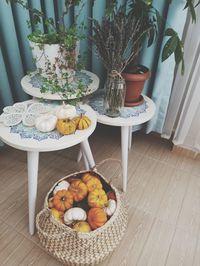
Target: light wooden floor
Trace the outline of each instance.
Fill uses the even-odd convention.
[[[200,265],[200,158],[193,159],[179,152],[171,153],[169,142],[150,135],[143,135],[137,133],[133,135],[133,145],[129,155],[129,180],[127,196],[129,201],[129,219],[127,231],[120,245],[113,253],[101,266],[123,266],[127,265],[132,266],[136,265],[145,266],[149,265],[156,266],[166,265],[171,266],[185,265],[183,266]],[[60,264],[48,255],[41,249],[36,235],[32,237],[28,234],[27,201],[27,186],[26,153],[6,146],[0,150],[0,265],[16,266],[17,265],[56,266]],[[77,164],[75,160],[79,147],[61,151],[41,154],[40,160],[38,197],[37,212],[41,209],[45,195],[53,183],[66,174],[82,169],[82,163]],[[99,127],[90,140],[92,149],[97,162],[108,157],[120,158],[120,135],[117,129],[106,127]],[[107,176],[115,177],[119,171],[119,167],[107,165],[99,170]],[[120,185],[115,178],[115,184]]]

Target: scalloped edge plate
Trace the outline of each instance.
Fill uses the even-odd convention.
[[[46,113],[50,111],[50,109],[47,105],[46,107],[43,103],[34,103],[30,105],[27,110],[27,113],[31,113],[40,114]]]
[[[22,114],[16,113],[12,113],[14,114],[6,114],[4,117],[3,125],[4,123],[4,125],[9,127],[10,126],[14,126],[18,124],[22,121]]]
[[[17,102],[19,103],[15,103],[13,106],[15,109],[15,113],[25,113],[27,110],[27,104],[23,102]]]
[[[23,117],[22,122],[24,126],[32,127],[35,126],[35,119],[37,118],[38,114],[34,113],[26,113]]]

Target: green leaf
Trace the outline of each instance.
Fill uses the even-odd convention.
[[[176,36],[172,36],[174,37],[169,38],[165,45],[164,46],[162,53],[162,62],[166,60],[171,54],[175,52],[178,42],[178,37]]]
[[[165,31],[165,36],[175,36],[178,34],[171,28],[167,28]]]
[[[152,28],[151,28],[148,33],[149,34],[148,43],[147,47],[150,47],[154,41],[156,29]]]
[[[162,17],[157,9],[155,9],[156,17],[158,27],[158,31],[161,27],[163,18]]]
[[[183,58],[183,53],[181,48],[179,44],[178,44],[174,53],[175,59],[175,63],[178,65],[180,63]]]
[[[188,8],[191,14],[192,19],[192,23],[195,22],[196,24],[196,14],[194,5],[192,1],[193,0],[187,0],[187,2],[184,8],[184,9]],[[198,2],[197,5],[199,4]]]

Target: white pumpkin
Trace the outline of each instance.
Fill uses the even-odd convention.
[[[57,121],[57,117],[54,115],[50,114],[46,114],[46,115],[39,116],[39,117],[35,119],[35,126],[39,131],[44,132],[49,132],[55,129]]]
[[[87,219],[87,215],[85,211],[82,209],[78,207],[73,207],[75,208],[72,208],[66,211],[64,215],[64,223],[68,225],[71,224],[75,221],[85,221]]]
[[[108,206],[104,208],[104,210],[108,216],[112,216],[114,213],[116,209],[117,205],[115,200],[111,199],[109,199],[108,204]]]
[[[58,184],[55,188],[53,192],[54,196],[58,191],[63,190],[68,190],[68,187],[71,185],[66,181],[64,180],[59,183]]]
[[[63,104],[63,105],[58,107],[56,111],[56,115],[58,119],[73,119],[76,115],[76,110],[75,106],[67,104],[68,105]]]

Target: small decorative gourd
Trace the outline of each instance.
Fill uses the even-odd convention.
[[[58,184],[54,189],[53,192],[54,196],[59,190],[68,190],[68,189],[70,185],[67,181],[64,180],[59,183]]]
[[[116,209],[117,205],[115,200],[111,199],[109,199],[108,202],[108,206],[104,208],[105,211],[108,216],[112,216],[114,213]]]
[[[49,132],[55,129],[57,121],[57,117],[54,115],[50,114],[47,114],[40,116],[35,119],[35,126],[39,131],[44,132]]]
[[[82,209],[77,207],[73,207],[75,208],[72,208],[65,212],[64,217],[64,223],[68,225],[72,224],[75,221],[85,221],[87,217],[87,216],[86,212]]]
[[[93,230],[98,228],[102,226],[106,223],[107,219],[107,216],[104,210],[100,208],[91,208],[88,213],[88,217],[87,219],[90,226]]]
[[[62,119],[58,119],[56,126],[56,127],[60,134],[61,133],[62,135],[66,135],[73,134],[76,130],[76,126],[74,122],[73,121],[73,120],[66,119],[68,120]]]
[[[71,192],[67,190],[61,190],[57,192],[54,196],[53,200],[53,204],[54,208],[55,208],[60,211],[64,211],[72,207],[73,203],[73,196]]]
[[[91,120],[86,115],[82,115],[79,117],[74,118],[74,119],[76,126],[77,129],[82,130],[87,129],[91,124]]]
[[[76,115],[76,110],[75,106],[67,104],[63,104],[63,105],[58,107],[56,111],[56,115],[58,119],[73,119]]]
[[[82,181],[85,183],[91,179],[92,178],[97,176],[93,175],[89,172],[88,172],[86,173],[82,176]]]
[[[104,190],[102,189],[97,189],[93,190],[93,191],[89,193],[88,198],[88,204],[90,207],[105,208],[108,203],[108,199],[106,194]]]
[[[54,219],[61,222],[62,224],[63,222],[63,220],[64,212],[58,210],[54,208],[52,208],[51,211],[51,213]]]
[[[77,232],[86,233],[90,232],[91,230],[91,228],[89,224],[85,221],[79,221],[81,222],[77,222],[73,227],[73,229],[77,231]]]
[[[95,190],[96,189],[102,189],[102,185],[101,181],[97,178],[95,177],[90,178],[86,183],[85,183],[87,187],[89,192],[91,192]]]
[[[116,196],[114,191],[111,191],[107,192],[107,196],[109,200],[110,199],[116,200]]]
[[[74,199],[74,201],[78,202],[84,199],[86,196],[88,192],[87,186],[79,179],[72,181],[70,185],[69,190],[72,194]]]

